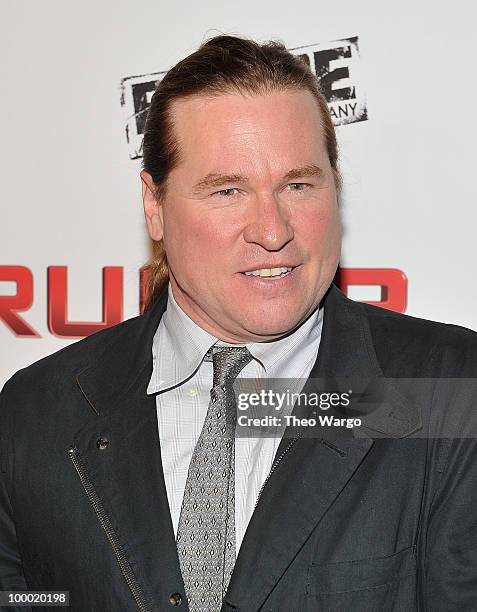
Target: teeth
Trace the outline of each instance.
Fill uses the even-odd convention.
[[[290,267],[279,267],[281,268],[264,269],[260,269],[248,272],[245,272],[246,275],[250,275],[264,277],[268,277],[279,276],[283,274],[291,271],[293,269]]]

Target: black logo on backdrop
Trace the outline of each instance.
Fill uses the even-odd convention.
[[[326,98],[333,121],[336,126],[362,121],[367,119],[366,103],[363,88],[360,82],[360,64],[359,59],[358,36],[327,43],[296,48],[290,50],[304,59],[316,74],[320,82],[321,88]]]
[[[355,37],[290,49],[291,52],[303,58],[318,77],[336,127],[368,119],[364,92],[360,79],[360,61],[357,35]],[[142,157],[142,139],[147,112],[156,86],[167,71],[153,73],[123,78],[121,82],[121,103],[126,115],[126,136],[131,160]]]

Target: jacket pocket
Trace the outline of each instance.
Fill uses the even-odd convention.
[[[414,609],[416,577],[416,557],[414,547],[409,547],[391,555],[380,557],[324,564],[314,563],[309,567],[307,585],[307,595],[322,599],[320,610],[332,610],[351,609],[355,612],[363,610],[368,611],[373,610],[405,610],[410,611]]]

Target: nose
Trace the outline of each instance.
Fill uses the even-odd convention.
[[[294,235],[293,229],[289,222],[289,211],[284,208],[273,194],[262,195],[257,197],[253,207],[252,217],[244,229],[243,235],[246,242],[258,244],[269,251],[275,251],[280,249],[293,239]]]

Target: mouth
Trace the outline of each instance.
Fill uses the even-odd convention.
[[[278,266],[280,267],[266,268],[261,268],[253,270],[241,272],[242,275],[253,278],[257,278],[261,280],[274,281],[285,277],[292,273],[297,266]]]

